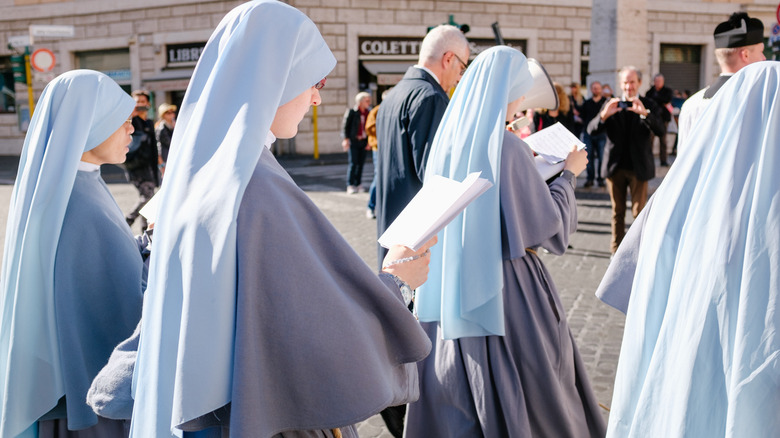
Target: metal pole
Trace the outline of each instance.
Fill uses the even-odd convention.
[[[312,118],[313,126],[313,134],[314,156],[315,160],[319,159],[318,140],[318,123],[317,106],[313,106],[313,114]]]
[[[26,80],[27,87],[28,91],[28,97],[30,112],[30,118],[32,119],[33,112],[35,107],[33,95],[32,81],[30,63],[30,57],[29,50],[26,50],[24,57],[25,62]]]

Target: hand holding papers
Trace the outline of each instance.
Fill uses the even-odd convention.
[[[483,178],[479,178],[480,173],[476,172],[468,175],[462,183],[440,176],[432,176],[418,193],[377,241],[385,248],[398,244],[408,247],[416,251],[427,242],[459,214],[475,199],[491,187],[492,183]]]
[[[531,149],[539,155],[535,159],[537,168],[543,179],[546,180],[563,170],[565,159],[571,151],[572,147],[576,145],[578,150],[584,149],[585,145],[559,122],[554,125],[537,132],[524,139]]]

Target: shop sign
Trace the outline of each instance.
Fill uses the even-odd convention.
[[[359,56],[375,56],[391,58],[393,57],[416,58],[419,54],[420,46],[422,42],[422,38],[405,37],[359,37]],[[494,39],[490,38],[469,38],[469,44],[472,58],[487,49],[496,45]],[[518,39],[507,39],[505,42],[507,46],[513,47],[525,53],[527,41]]]
[[[170,67],[186,65],[193,65],[197,63],[205,47],[205,42],[200,42],[198,43],[176,44],[166,45],[167,62],[167,66]]]
[[[419,49],[422,39],[418,38],[392,37],[359,37],[359,53],[362,57],[363,55],[398,56],[413,56],[415,57],[419,55]]]
[[[127,82],[131,80],[131,73],[130,69],[120,69],[116,70],[101,71],[105,74],[111,78],[118,83]]]

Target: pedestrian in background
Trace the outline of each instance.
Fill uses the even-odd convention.
[[[161,176],[164,176],[165,168],[167,162],[171,139],[175,125],[175,121],[177,106],[164,103],[158,107],[158,120],[155,127],[155,133],[157,141],[158,157],[158,164]]]
[[[370,219],[375,219],[376,217],[375,211],[376,203],[376,189],[378,158],[378,152],[377,154],[378,143],[376,135],[376,117],[379,109],[379,105],[376,105],[369,113],[366,119],[365,129],[368,137],[368,145],[371,149],[372,153],[372,162],[374,169],[372,182],[369,189],[369,198],[366,213],[366,217]],[[390,90],[389,88],[382,93],[382,99],[384,100],[387,96]]]
[[[661,123],[653,100],[638,96],[641,83],[641,72],[634,66],[624,66],[619,73],[622,91],[622,98],[613,97],[605,102],[598,116],[591,121],[587,131],[591,135],[606,133],[607,139],[602,167],[602,171],[606,178],[612,206],[612,229],[611,252],[615,253],[625,233],[625,219],[627,195],[630,190],[633,217],[637,217],[647,202],[648,181],[655,177],[655,167],[652,146],[653,135],[660,135],[662,131]]]
[[[581,139],[586,146],[588,153],[588,159],[586,179],[583,187],[588,188],[594,186],[594,180],[597,182],[599,187],[603,187],[605,183],[602,173],[602,168],[604,153],[604,147],[606,143],[606,133],[602,133],[590,134],[587,129],[583,129]],[[581,109],[581,116],[586,127],[599,113],[605,101],[602,95],[602,87],[600,81],[595,81],[591,83],[591,97],[584,102]]]
[[[355,97],[355,107],[347,109],[344,115],[341,134],[342,138],[342,148],[348,152],[347,189],[347,194],[353,194],[366,191],[361,184],[363,168],[368,150],[370,149],[367,143],[367,136],[365,128],[371,102],[371,97],[369,93],[365,92],[360,92]]]
[[[440,25],[431,30],[422,41],[417,65],[410,67],[402,79],[383,101],[377,116],[377,139],[381,146],[378,150],[377,185],[377,236],[381,236],[421,188],[429,148],[449,100],[447,92],[455,86],[466,69],[470,51],[467,39],[459,28],[449,25]],[[387,249],[377,244],[379,264],[384,258]]]
[[[764,26],[760,19],[749,17],[745,12],[738,12],[731,15],[727,21],[718,24],[714,30],[715,55],[721,72],[715,82],[694,94],[683,103],[679,116],[678,131],[679,145],[682,141],[684,150],[684,140],[691,132],[696,121],[706,108],[715,94],[728,80],[732,76],[741,69],[753,63],[765,60],[764,51]]]
[[[562,174],[547,185],[537,171],[530,148],[505,128],[505,121],[511,119],[532,87],[551,87],[547,78],[535,85],[525,57],[519,50],[499,45],[478,54],[457,89],[434,138],[426,171],[426,181],[437,174],[460,181],[473,172],[478,172],[494,184],[439,234],[442,243],[432,248],[430,280],[417,291],[416,308],[419,319],[435,348],[419,365],[421,390],[420,400],[410,405],[405,434],[406,438],[451,437],[603,437],[605,425],[551,276],[536,253],[540,246],[562,255],[577,224],[575,192],[576,176],[585,169],[587,152],[574,149],[567,157]]]
[[[131,211],[126,216],[127,224],[132,226],[136,219],[140,216],[142,232],[149,227],[146,218],[140,215],[140,211],[154,194],[156,189],[159,185],[158,157],[156,136],[152,121],[147,118],[150,108],[149,93],[144,90],[134,90],[132,95],[136,102],[136,106],[132,114],[132,123],[134,128],[133,139],[128,151],[124,165],[126,177],[137,189],[139,198]]]
[[[581,92],[581,85],[575,81],[570,84],[570,93],[568,97],[573,115],[573,129],[572,133],[579,139],[583,130],[583,121],[581,114],[582,106],[585,100]]]
[[[645,93],[645,98],[653,100],[655,104],[658,118],[660,118],[662,131],[657,136],[659,143],[659,154],[660,166],[667,168],[669,164],[667,160],[668,151],[667,140],[668,125],[672,118],[672,109],[671,105],[673,94],[671,88],[665,86],[665,80],[663,74],[659,73],[653,77],[653,86]]]
[[[145,273],[141,252],[120,210],[100,176],[100,164],[122,164],[134,131],[129,119],[135,103],[112,79],[101,73],[88,70],[75,70],[60,75],[47,85],[38,101],[25,139],[9,211],[3,256],[0,334],[0,436],[50,438],[68,436],[120,438],[126,436],[126,423],[97,416],[86,403],[87,389],[117,344],[130,335],[140,319]]]
[[[565,91],[564,87],[555,81],[554,85],[558,98],[559,106],[555,109],[540,109],[535,112],[533,119],[534,132],[538,132],[559,122],[571,132],[574,133],[575,127],[573,109],[569,98]]]
[[[394,245],[380,274],[369,268],[276,160],[269,148],[276,139],[296,136],[300,122],[313,105],[321,104],[320,90],[337,62],[315,24],[297,9],[278,1],[250,1],[237,6],[223,18],[204,48],[182,104],[176,129],[188,134],[175,136],[155,226],[154,247],[134,378],[134,406],[131,436],[136,438],[190,436],[192,432],[238,437],[317,436],[358,438],[353,424],[371,417],[389,405],[403,404],[418,397],[416,362],[428,354],[430,343],[404,302],[427,276],[429,242],[418,252]]]

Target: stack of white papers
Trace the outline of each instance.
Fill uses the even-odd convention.
[[[441,230],[468,206],[475,199],[490,188],[493,184],[484,178],[480,178],[480,172],[470,173],[462,183],[439,175],[429,178],[417,194],[378,240],[379,244],[386,248],[399,244],[417,250]]]
[[[564,162],[574,145],[579,150],[583,149],[586,145],[581,141],[559,122],[554,125],[537,132],[523,139],[537,155],[535,159],[539,173],[545,181],[563,170]]]

